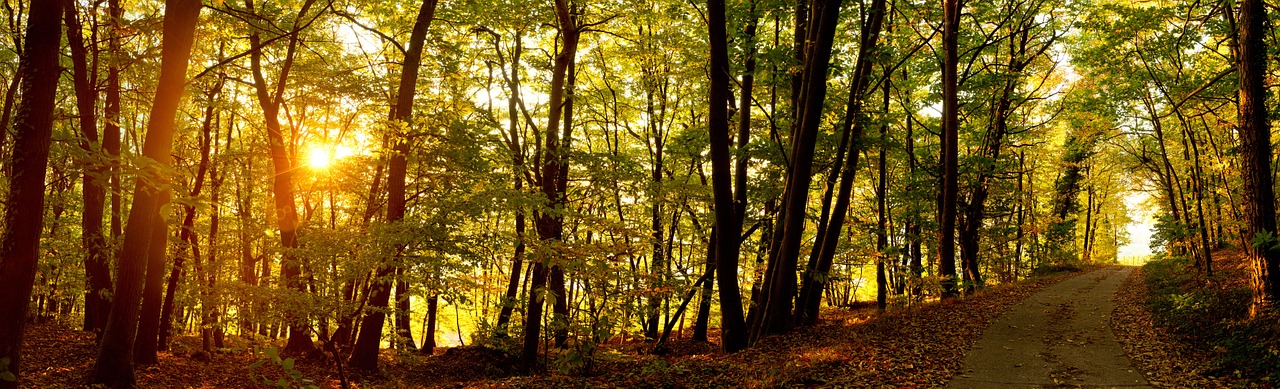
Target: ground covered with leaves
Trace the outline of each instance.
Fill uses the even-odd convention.
[[[1189,259],[1174,257],[1157,258],[1136,272],[1117,293],[1117,307],[1113,315],[1112,327],[1131,359],[1153,386],[1166,388],[1213,387],[1275,387],[1280,379],[1280,321],[1273,317],[1250,320],[1247,312],[1250,296],[1249,285],[1249,264],[1242,250],[1225,249],[1213,252],[1214,276],[1207,278],[1201,276]]]
[[[515,359],[507,352],[475,346],[436,350],[432,356],[384,350],[382,375],[356,375],[346,372],[354,387],[734,387],[824,386],[883,387],[941,387],[963,366],[964,354],[993,320],[1036,291],[1073,274],[1060,274],[1013,284],[996,286],[958,301],[929,303],[877,313],[874,308],[826,311],[821,325],[770,338],[743,352],[722,355],[714,343],[672,340],[670,352],[660,355],[649,353],[652,343],[636,342],[604,345],[594,353],[589,369],[579,366],[571,375],[554,368],[533,376],[515,376]],[[264,350],[268,346],[234,342],[229,335],[228,348],[205,361],[195,338],[179,338],[170,352],[161,352],[159,364],[139,369],[138,379],[140,387],[248,388],[265,381],[296,387],[312,384],[322,387],[338,387],[339,379],[333,360],[315,355],[294,361],[274,360]],[[82,387],[96,353],[93,335],[60,325],[33,325],[28,332],[23,373],[25,387]]]

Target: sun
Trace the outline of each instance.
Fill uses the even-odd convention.
[[[319,146],[311,147],[306,154],[307,165],[314,170],[326,170],[341,159],[345,158],[353,154],[353,151],[348,147],[340,145],[336,146],[321,145]]]

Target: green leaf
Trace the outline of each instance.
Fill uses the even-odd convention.
[[[287,388],[289,387],[288,382],[285,378],[280,378],[276,383],[278,387],[283,388]]]
[[[288,358],[283,361],[281,365],[282,365],[283,369],[288,370],[293,370],[294,368],[295,362],[294,358]]]
[[[9,371],[3,371],[5,372],[0,372],[0,380],[2,380],[10,382],[16,382],[17,378],[15,374]]]

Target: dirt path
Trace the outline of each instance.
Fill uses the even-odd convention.
[[[1151,387],[1133,366],[1112,333],[1109,323],[1115,305],[1114,296],[1118,287],[1133,271],[1134,267],[1110,266],[1067,279],[1035,294],[1014,307],[990,326],[966,356],[965,366],[949,384],[950,388],[1069,387],[1133,388]]]

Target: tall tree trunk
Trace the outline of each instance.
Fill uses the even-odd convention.
[[[138,320],[138,312],[149,249],[152,240],[153,218],[161,207],[159,189],[167,184],[161,173],[169,163],[174,130],[174,120],[186,83],[186,71],[201,6],[200,0],[166,0],[162,31],[161,68],[154,100],[147,125],[148,129],[141,154],[155,162],[145,166],[150,173],[162,178],[157,182],[138,180],[134,190],[134,198],[117,264],[118,268],[108,323],[103,335],[89,382],[114,387],[129,387],[134,385],[133,362],[133,348]]]
[[[822,296],[834,258],[840,234],[851,204],[853,183],[862,142],[862,134],[867,121],[864,115],[864,103],[866,91],[870,84],[871,73],[886,12],[886,1],[876,0],[872,4],[865,22],[861,27],[861,41],[841,130],[850,134],[850,141],[845,151],[844,167],[840,167],[840,182],[834,205],[820,241],[821,245],[813,247],[818,253],[815,261],[811,260],[806,269],[804,283],[797,298],[796,325],[816,325]],[[792,209],[786,210],[788,223],[797,223],[799,229],[803,229],[805,212],[802,204],[796,207],[800,213],[792,214]],[[787,194],[797,193],[804,198],[808,187],[807,183],[795,192],[789,186]],[[817,100],[807,100],[806,104],[817,104],[820,110],[822,98],[818,96]],[[800,165],[793,164],[793,174]],[[793,216],[801,220],[790,221]],[[774,327],[776,331],[786,327]],[[808,158],[813,158],[810,149]],[[832,12],[838,12],[838,5]],[[791,252],[786,250],[779,255]],[[789,273],[794,276],[794,271]]]
[[[756,322],[752,323],[751,338],[757,340],[764,335],[784,332],[792,327],[792,309],[797,287],[796,272],[798,258],[807,212],[808,192],[812,177],[813,156],[827,89],[826,80],[839,13],[842,0],[818,0],[811,4],[816,20],[809,35],[812,43],[806,53],[803,88],[800,101],[801,113],[792,141],[790,170],[787,177],[783,209],[783,224],[776,229],[783,236],[774,238],[778,249],[770,248],[771,254],[761,293],[761,314],[755,316]]]
[[[104,115],[102,147],[109,157],[111,194],[110,209],[110,236],[114,242],[122,234],[121,205],[121,196],[120,165],[119,161],[121,141],[120,120],[120,88],[119,75],[121,67],[120,42],[120,22],[123,12],[118,0],[108,0],[109,19],[108,52],[111,60],[107,62],[107,73],[104,100]],[[101,323],[104,330],[109,307],[99,312]]]
[[[540,212],[536,226],[544,250],[557,250],[546,247],[561,242],[563,238],[563,217],[564,199],[560,184],[561,170],[565,161],[564,152],[561,148],[561,122],[565,100],[566,81],[570,65],[575,60],[580,31],[578,21],[567,0],[555,0],[555,9],[561,40],[561,51],[555,56],[552,74],[547,125],[543,132],[544,137],[542,159],[543,164],[539,184],[542,193],[548,202],[549,211]],[[549,258],[553,253],[546,253],[541,260],[533,264],[532,275],[521,354],[523,369],[527,371],[534,369],[538,364],[537,359],[543,312],[543,305],[548,287],[548,276],[559,272],[560,266]]]
[[[886,253],[888,245],[887,184],[887,135],[888,123],[881,123],[879,130],[879,144],[878,177],[876,190],[877,204],[877,255],[876,259],[877,277],[877,306],[880,311],[884,311],[887,306],[887,280],[885,267]],[[890,99],[890,72],[886,71],[882,85],[883,91],[883,113],[888,114]]]
[[[708,117],[714,205],[716,225],[713,238],[716,276],[721,308],[721,347],[724,352],[735,352],[747,348],[749,341],[738,281],[738,268],[742,222],[736,215],[739,209],[746,207],[745,203],[735,204],[731,183],[729,146],[731,142],[728,114],[730,89],[725,0],[707,0],[707,13],[710,61],[709,110]]]
[[[157,208],[153,217],[151,231],[151,240],[148,249],[145,282],[143,292],[143,298],[135,341],[133,348],[133,361],[135,365],[148,365],[157,363],[158,336],[164,288],[164,273],[167,260],[168,228],[165,215],[161,210],[170,200],[169,189],[161,193]]]
[[[97,99],[96,80],[91,79],[87,50],[83,37],[74,1],[68,1],[63,13],[73,65],[73,77],[81,137],[80,145],[87,155],[82,180],[83,208],[81,224],[82,241],[85,251],[85,311],[83,330],[100,332],[105,326],[110,303],[105,297],[111,290],[111,277],[106,242],[102,229],[105,203],[105,189],[103,184],[109,169],[99,141],[95,108]]]
[[[399,273],[399,257],[380,266],[368,303],[374,310],[365,315],[349,363],[353,368],[371,371],[377,370],[377,357],[385,316],[384,311],[378,308],[388,308],[392,284],[390,276]],[[416,84],[426,32],[433,18],[437,0],[424,0],[420,8],[410,37],[409,48],[406,52],[399,85],[396,104],[390,115],[393,122],[398,125],[409,126]],[[407,167],[407,157],[412,139],[395,139],[389,165],[387,218],[390,223],[400,222],[405,215],[406,199],[405,191]]]
[[[1248,220],[1245,239],[1251,240],[1261,233],[1274,233],[1276,226],[1275,198],[1272,179],[1270,173],[1271,155],[1270,128],[1267,115],[1265,76],[1267,72],[1265,29],[1267,11],[1262,0],[1240,0],[1237,59],[1236,65],[1239,76],[1239,124],[1240,152],[1245,198],[1245,207]],[[1255,317],[1276,308],[1280,303],[1280,251],[1267,248],[1273,242],[1267,242],[1262,247],[1250,247],[1249,253],[1252,273],[1252,284],[1253,296],[1249,314]]]
[[[185,215],[180,230],[181,247],[178,255],[174,258],[174,262],[166,288],[161,311],[158,344],[157,350],[167,351],[172,328],[172,317],[177,291],[180,285],[186,253],[191,252],[194,262],[200,262],[200,257],[194,224],[196,216],[196,208],[193,202],[189,201],[183,207]],[[201,137],[199,141],[200,155],[196,176],[192,184],[192,188],[188,194],[188,198],[194,202],[201,194],[209,167],[211,146],[216,136],[212,134],[215,114],[215,101],[221,90],[223,81],[221,77],[215,86],[206,94],[207,104],[202,122]],[[217,242],[210,241],[211,246]]]
[[[273,91],[269,91],[262,67],[263,47],[259,30],[255,28],[250,34],[251,73],[258,103],[263,112],[268,138],[268,150],[274,171],[272,184],[274,204],[283,252],[281,260],[281,274],[286,287],[299,292],[307,291],[302,282],[301,259],[293,252],[297,247],[297,236],[298,218],[293,185],[294,164],[288,150],[289,142],[285,139],[278,116],[284,100],[284,93],[289,73],[296,57],[298,43],[300,42],[299,31],[289,32],[288,45]],[[304,353],[314,349],[306,316],[288,309],[285,314],[289,329],[289,337],[283,351],[290,353]],[[315,0],[307,0],[302,5],[294,22],[301,24]],[[256,14],[252,0],[246,0],[246,7],[250,13]]]
[[[955,256],[955,232],[958,195],[958,154],[957,150],[959,121],[957,93],[958,31],[961,8],[959,0],[944,0],[943,43],[944,56],[942,73],[943,87],[943,102],[941,156],[940,164],[942,173],[941,202],[939,212],[940,226],[938,256],[939,273],[941,277],[942,297],[947,300],[958,296]]]
[[[512,179],[514,192],[522,192],[526,173],[524,147],[521,142],[520,121],[518,109],[520,102],[520,60],[523,49],[521,34],[517,33],[513,42],[510,72],[507,79],[509,92],[508,109],[509,132],[506,141],[512,156]],[[507,288],[495,328],[497,337],[504,338],[508,336],[507,328],[514,308],[518,302],[519,283],[523,269],[523,265],[526,248],[525,237],[527,224],[525,210],[522,206],[515,209],[514,223],[516,239]],[[502,57],[501,50],[497,54]]]
[[[43,230],[45,181],[52,131],[52,117],[59,73],[58,59],[60,28],[59,18],[62,13],[63,1],[35,1],[31,6],[28,16],[25,44],[19,67],[29,69],[22,74],[22,99],[19,104],[15,124],[15,144],[9,180],[9,191],[4,214],[4,231],[0,243],[0,288],[0,336],[0,357],[8,360],[7,370],[17,376],[21,371],[21,346],[25,321],[38,265],[40,236]],[[0,380],[0,389],[17,388],[19,381]]]

